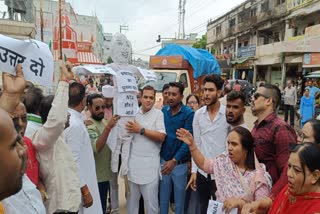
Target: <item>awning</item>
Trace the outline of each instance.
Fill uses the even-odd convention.
[[[93,53],[89,52],[78,52],[77,54],[78,62],[84,64],[102,64],[102,63]]]
[[[89,52],[77,52],[77,63],[75,62],[77,64],[102,64],[102,63],[93,53]],[[54,61],[60,60],[59,59],[59,50],[54,50],[53,53]],[[76,58],[75,59],[76,61]]]
[[[231,64],[239,64],[243,63],[249,59],[250,58],[241,58],[239,59],[230,61]]]

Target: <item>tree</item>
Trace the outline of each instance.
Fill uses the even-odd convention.
[[[107,64],[109,64],[113,63],[113,61],[111,57],[109,56],[107,60]]]
[[[195,43],[193,45],[194,48],[205,49],[206,49],[207,39],[207,35],[202,35],[202,38]]]

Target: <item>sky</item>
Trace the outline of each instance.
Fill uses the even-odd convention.
[[[116,33],[120,31],[120,25],[128,26],[128,31],[122,31],[132,43],[134,59],[141,58],[148,61],[150,55],[154,55],[160,48],[161,44],[156,42],[159,34],[163,38],[173,38],[177,37],[178,31],[178,14],[179,0],[95,0],[90,0],[88,5],[88,0],[67,0],[73,7],[76,13],[83,15],[96,15],[103,26],[105,33]],[[185,31],[187,35],[191,33],[197,33],[199,38],[206,33],[206,27],[209,20],[213,20],[245,1],[243,0],[186,0]]]

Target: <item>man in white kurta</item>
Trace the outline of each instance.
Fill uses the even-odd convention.
[[[46,104],[42,103],[40,105],[50,107],[49,113],[45,119],[43,116],[42,120],[44,123],[34,134],[31,139],[34,147],[37,153],[37,157],[39,162],[39,166],[40,176],[44,183],[48,195],[48,199],[45,203],[47,213],[50,214],[57,212],[78,212],[81,201],[81,197],[79,181],[76,164],[73,159],[71,151],[65,143],[63,133],[67,120],[68,98],[68,93],[69,87],[68,83],[64,81],[60,81],[54,98],[52,104],[48,100]],[[44,98],[42,102],[46,101],[48,98]]]
[[[147,214],[156,214],[159,212],[158,199],[158,194],[160,171],[160,153],[161,145],[164,140],[166,135],[164,121],[163,111],[153,108],[155,101],[155,91],[151,86],[147,86],[143,89],[141,99],[142,105],[134,120],[129,121],[126,125],[127,130],[131,133],[133,133],[133,139],[130,151],[128,176],[130,193],[127,197],[127,206],[129,214],[138,214],[139,210],[139,201],[142,194],[145,206]]]
[[[84,123],[83,117],[81,113],[85,106],[85,90],[84,86],[79,83],[73,83],[70,85],[69,100],[70,126],[65,131],[65,136],[66,142],[72,152],[75,161],[77,166],[80,179],[80,188],[88,187],[93,200],[93,204],[87,208],[84,207],[83,201],[80,207],[79,214],[102,214],[102,210],[98,188],[97,182],[95,162],[92,148],[90,138]]]

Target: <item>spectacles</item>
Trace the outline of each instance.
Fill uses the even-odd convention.
[[[267,99],[271,97],[268,96],[263,94],[256,92],[258,93],[254,93],[253,96],[253,97],[256,101],[259,97],[263,97]]]
[[[190,105],[195,105],[199,103],[195,101],[194,101],[188,101],[187,104]]]
[[[102,106],[95,106],[95,110],[98,111],[101,109],[103,109],[103,110],[107,107],[104,105]]]

